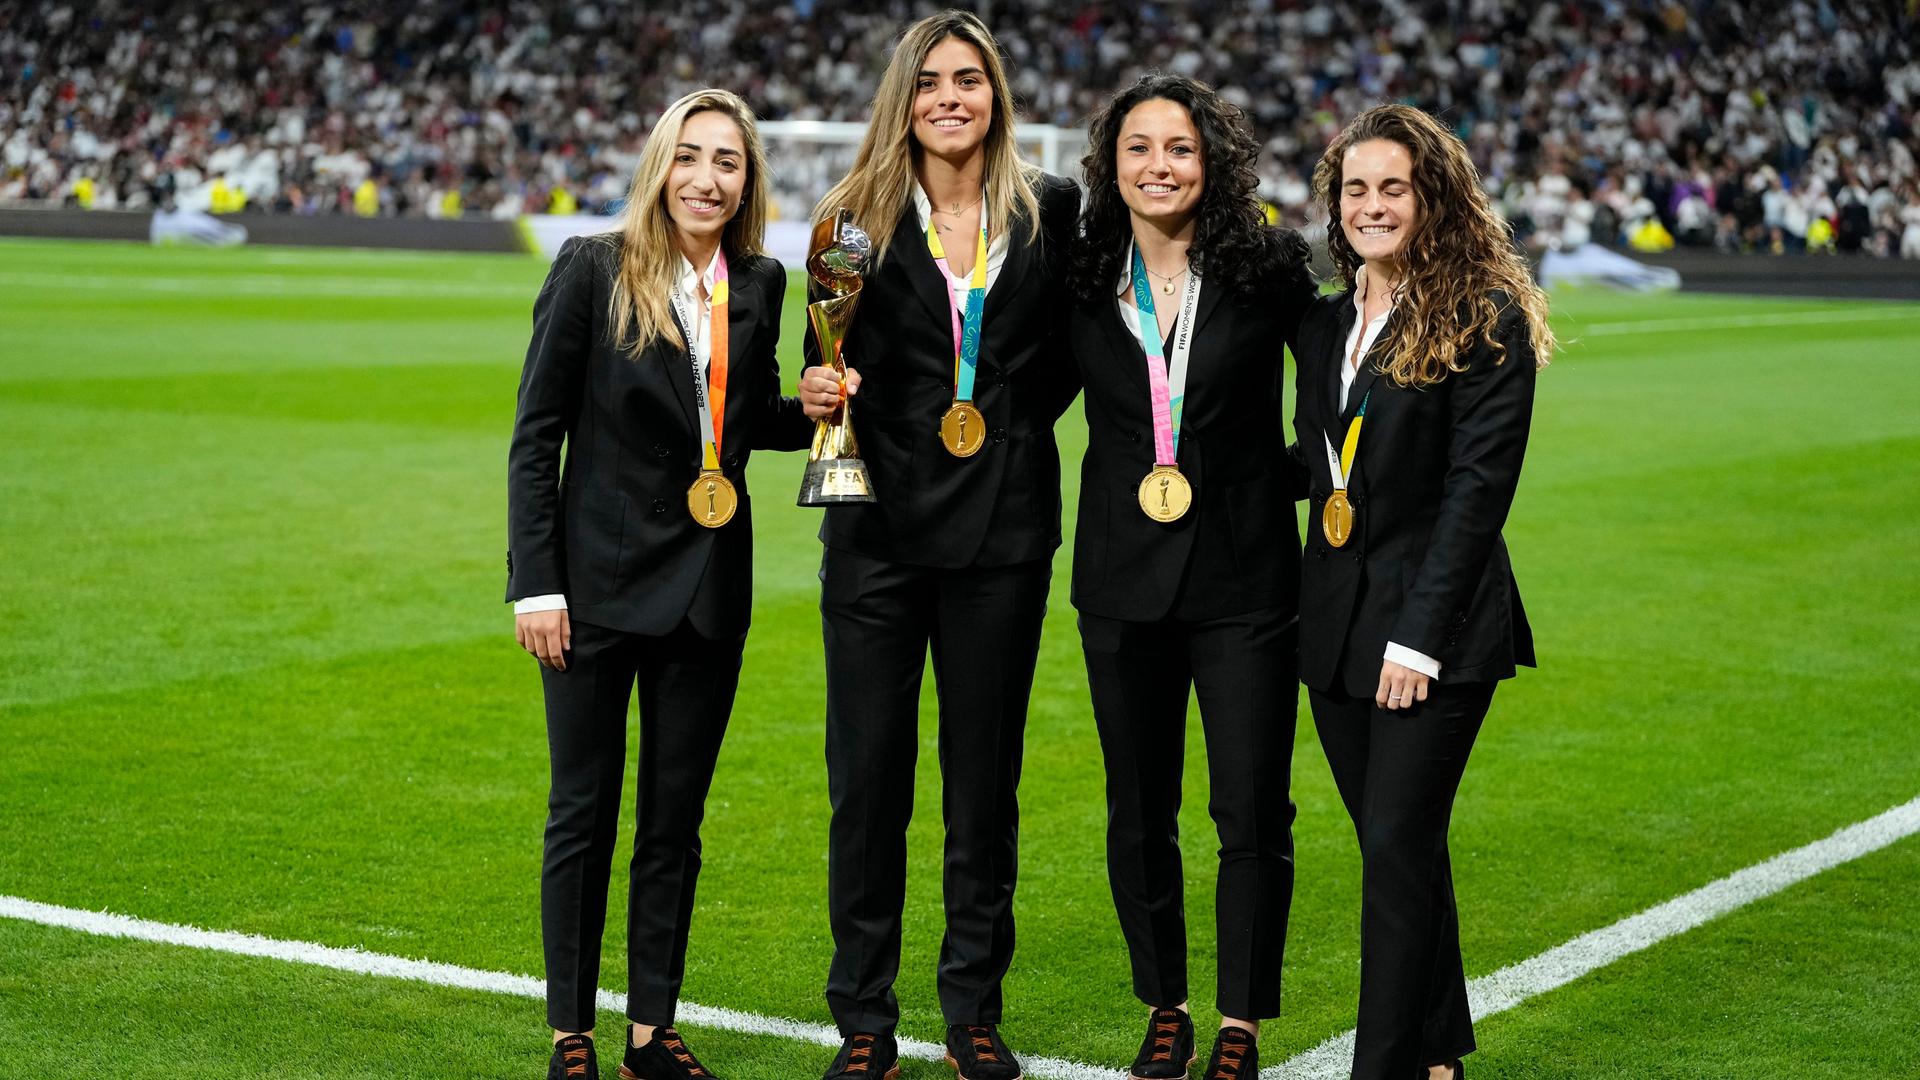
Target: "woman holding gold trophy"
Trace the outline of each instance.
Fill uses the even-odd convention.
[[[1025,721],[1054,551],[1060,542],[1058,456],[1051,428],[1076,391],[1070,360],[1053,336],[1077,207],[1075,186],[1022,161],[1014,141],[1012,101],[996,40],[972,14],[950,10],[912,25],[898,44],[876,92],[871,122],[851,173],[823,198],[815,217],[848,221],[872,240],[860,303],[836,358],[811,335],[800,393],[810,416],[831,420],[845,405],[874,501],[839,501],[827,506],[821,579],[828,698],[826,744],[831,805],[828,902],[835,947],[825,995],[845,1041],[827,1076],[881,1080],[896,1069],[897,977],[922,673],[930,645],[938,690],[947,927],[937,974],[949,1056],[962,1080],[1014,1080],[1020,1065],[999,1037],[1002,980],[1012,955],[1018,783]],[[813,300],[831,297],[817,277]]]
[[[813,431],[795,399],[781,397],[775,349],[786,285],[784,270],[761,249],[768,204],[766,164],[751,109],[731,92],[709,89],[671,104],[648,137],[618,229],[565,242],[537,299],[509,455],[509,601],[515,602],[517,639],[541,663],[552,772],[540,892],[549,1022],[555,1033],[549,1079],[599,1076],[593,1041],[601,943],[624,774],[628,704],[638,684],[640,731],[637,826],[628,905],[628,1027],[619,1074],[625,1080],[674,1080],[709,1075],[673,1028],[700,859],[699,825],[736,689],[751,603],[752,536],[744,473],[750,449],[803,449]]]
[[[1267,227],[1256,194],[1257,144],[1242,113],[1205,85],[1177,76],[1151,73],[1117,94],[1093,122],[1084,168],[1089,194],[1073,259],[1068,340],[1085,387],[1089,442],[1082,468],[1072,590],[1106,770],[1108,877],[1132,966],[1133,990],[1151,1012],[1131,1076],[1140,1080],[1184,1080],[1197,1056],[1188,998],[1183,878],[1177,834],[1189,693],[1197,695],[1206,739],[1211,811],[1220,841],[1216,891],[1218,1031],[1204,1076],[1212,1080],[1252,1080],[1257,1074],[1258,1021],[1279,1013],[1281,965],[1293,884],[1289,771],[1295,727],[1299,560],[1293,509],[1300,475],[1288,457],[1282,398],[1284,355],[1314,294],[1306,244],[1295,231]]]

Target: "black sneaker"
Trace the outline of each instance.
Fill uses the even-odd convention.
[[[583,1034],[565,1036],[554,1044],[547,1074],[547,1080],[598,1080],[599,1074],[593,1039]]]
[[[897,1042],[893,1036],[859,1032],[846,1037],[833,1063],[824,1075],[823,1080],[897,1080],[899,1074]]]
[[[1130,1072],[1131,1080],[1188,1080],[1190,1067],[1197,1059],[1191,1015],[1179,1009],[1155,1009],[1151,1015],[1146,1035]]]
[[[1205,1080],[1255,1080],[1259,1072],[1257,1044],[1252,1034],[1244,1029],[1230,1026],[1221,1029],[1216,1039],[1208,1068],[1204,1075]]]
[[[656,1029],[653,1039],[643,1047],[633,1047],[630,1026],[625,1054],[618,1072],[619,1080],[688,1080],[692,1078],[719,1080],[691,1054],[678,1032],[670,1026]]]
[[[1019,1062],[1003,1043],[994,1025],[954,1025],[949,1027],[946,1042],[946,1062],[955,1069],[958,1080],[1022,1080],[1022,1071]]]

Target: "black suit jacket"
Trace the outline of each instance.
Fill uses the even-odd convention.
[[[1145,353],[1124,324],[1113,296],[1075,303],[1067,336],[1084,385],[1089,444],[1082,465],[1071,600],[1083,612],[1118,619],[1149,622],[1172,614],[1188,619],[1217,618],[1269,607],[1292,609],[1297,605],[1299,544],[1293,507],[1302,482],[1286,450],[1286,422],[1282,402],[1285,346],[1296,346],[1300,320],[1315,296],[1304,241],[1292,230],[1278,229],[1271,238],[1278,255],[1251,299],[1241,299],[1217,284],[1203,285],[1197,305],[1177,458],[1193,489],[1193,505],[1179,520],[1162,524],[1147,517],[1139,507],[1136,487],[1154,465],[1153,429]]]
[[[1057,339],[1066,299],[1064,273],[1078,210],[1078,189],[1071,181],[1044,174],[1038,184],[1041,243],[1033,243],[1023,222],[1013,227],[1006,259],[986,298],[974,398],[988,425],[987,443],[972,458],[955,458],[937,436],[939,421],[954,399],[954,363],[950,300],[944,273],[929,255],[914,206],[904,208],[883,261],[868,272],[842,355],[863,379],[851,406],[853,429],[872,481],[876,502],[830,506],[820,534],[827,546],[889,561],[939,568],[1008,565],[1048,556],[1060,543],[1059,461],[1052,427],[1075,393],[1072,363]],[[820,363],[817,343],[809,331],[804,348],[809,367]],[[828,295],[815,283],[809,294],[816,301]]]
[[[751,605],[752,528],[745,468],[751,449],[797,449],[810,444],[812,429],[796,398],[782,398],[775,350],[787,280],[780,264],[771,258],[731,258],[728,318],[730,345],[728,390],[723,423],[722,470],[740,492],[739,510],[726,526],[711,530],[693,522],[684,497],[699,471],[701,456],[690,353],[656,338],[636,359],[614,346],[608,320],[608,301],[620,240],[609,234],[567,240],[534,304],[533,331],[521,378],[508,467],[509,536],[507,601],[554,592],[566,594],[571,618],[632,633],[665,635],[687,617],[707,637],[737,636],[747,631]]]
[[[1426,389],[1400,388],[1373,366],[1383,358],[1377,346],[1362,362],[1344,410],[1337,409],[1342,352],[1357,315],[1350,291],[1317,300],[1302,326],[1299,358],[1295,453],[1309,470],[1311,503],[1302,575],[1301,678],[1312,689],[1370,697],[1376,692],[1385,646],[1391,641],[1441,661],[1441,684],[1502,679],[1535,662],[1532,638],[1501,534],[1522,471],[1535,387],[1535,357],[1523,315],[1502,296],[1494,297],[1502,312],[1494,333],[1507,349],[1502,363],[1484,343],[1467,353],[1465,369]],[[1348,422],[1371,392],[1348,493],[1356,514],[1353,534],[1342,549],[1327,544],[1320,522],[1325,501],[1335,487],[1324,440],[1340,450]]]

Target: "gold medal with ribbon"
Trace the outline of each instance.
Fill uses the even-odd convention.
[[[700,363],[700,344],[696,336],[698,323],[691,305],[675,289],[674,298],[687,337],[701,446],[701,469],[686,494],[687,507],[694,522],[704,527],[717,529],[729,523],[738,509],[739,497],[733,482],[721,471],[720,450],[728,374],[729,331],[728,322],[729,286],[728,266],[724,250],[716,251],[713,283],[709,300],[708,364],[704,375]]]
[[[1166,355],[1143,258],[1135,246],[1130,253],[1132,284],[1143,352],[1147,367],[1156,464],[1136,489],[1141,511],[1155,521],[1165,523],[1180,519],[1190,508],[1193,496],[1191,484],[1178,467],[1177,452],[1187,371],[1200,286],[1199,276],[1190,271],[1178,318],[1178,334],[1171,359]]]
[[[972,401],[979,354],[987,276],[988,240],[984,220],[979,233],[964,313],[953,299],[951,268],[935,227],[929,219],[926,244],[937,265],[943,267],[943,290],[949,298],[955,354],[954,402],[941,418],[938,429],[941,442],[951,455],[961,458],[971,457],[985,445],[987,432],[984,416]]]
[[[1347,495],[1348,485],[1356,462],[1360,433],[1370,397],[1370,390],[1362,401],[1346,433],[1340,454],[1335,457],[1330,440],[1327,441],[1330,470],[1335,489],[1323,505],[1321,520],[1323,534],[1328,544],[1335,548],[1344,547],[1351,537],[1355,522],[1355,509]]]

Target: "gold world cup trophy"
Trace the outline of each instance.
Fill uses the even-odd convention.
[[[861,276],[872,250],[869,236],[853,224],[851,211],[843,209],[816,224],[811,235],[807,268],[813,279],[835,295],[808,305],[808,315],[823,366],[830,366],[844,381],[846,368],[841,351],[864,285]],[[797,504],[803,507],[875,501],[866,465],[860,458],[850,419],[850,402],[844,399],[831,415],[818,422]]]

